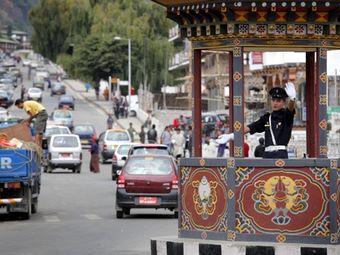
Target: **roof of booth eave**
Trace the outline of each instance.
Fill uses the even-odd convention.
[[[167,7],[182,4],[194,4],[201,3],[214,2],[216,1],[193,0],[150,0],[159,4]]]

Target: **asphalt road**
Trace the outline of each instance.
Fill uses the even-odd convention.
[[[87,149],[83,149],[83,165],[81,174],[74,174],[70,171],[59,169],[50,174],[43,173],[41,193],[39,197],[39,204],[38,213],[33,215],[30,220],[22,220],[9,217],[4,210],[0,210],[0,255],[7,255],[84,255],[88,254],[113,255],[143,255],[150,254],[150,237],[163,236],[177,236],[177,219],[173,219],[173,213],[165,210],[141,210],[135,209],[131,210],[131,215],[119,220],[115,218],[114,204],[116,184],[111,179],[110,164],[101,165],[101,172],[97,174],[91,173],[88,168],[90,155]],[[93,123],[96,127],[98,134],[103,131],[106,125],[106,116],[102,111],[89,104],[67,87],[67,94],[73,94],[76,98],[76,108],[74,112],[74,123]],[[45,89],[43,103],[49,113],[57,106],[58,97],[51,97]],[[24,112],[12,106],[9,110],[12,115],[26,116]],[[26,87],[32,87],[32,81],[27,80],[27,68],[24,68],[24,83]],[[20,86],[15,91],[16,99],[20,93]]]

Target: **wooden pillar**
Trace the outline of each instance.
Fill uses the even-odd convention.
[[[244,82],[243,59],[243,47],[234,47],[233,52],[233,71],[232,75],[233,81],[233,98],[232,96],[233,104],[233,117],[234,123],[233,121],[234,135],[234,157],[239,158],[244,156]]]
[[[234,132],[234,118],[233,99],[233,94],[234,96],[233,87],[233,53],[231,50],[229,53],[229,126],[230,132]],[[234,143],[235,142],[231,141],[229,143],[230,147],[229,145],[230,158],[234,156]]]
[[[318,122],[317,122],[319,130],[318,134],[320,135],[318,140],[319,144],[319,158],[327,158],[327,151],[328,153],[327,144],[327,106],[328,102],[327,87],[327,79],[328,81],[327,72],[327,49],[323,48],[317,48],[317,81],[319,90],[316,99],[318,102],[317,107],[318,105]]]
[[[194,79],[193,89],[194,99],[193,119],[194,125],[194,157],[202,157],[202,138],[201,109],[202,109],[201,104],[201,50],[195,48],[194,53],[194,67],[193,65]]]
[[[316,69],[315,56],[315,52],[306,52],[306,96],[305,94],[306,101],[306,112],[307,116],[306,127],[306,140],[307,146],[306,151],[309,156],[313,158],[319,157],[319,144],[318,121],[318,90],[319,92],[318,85],[319,85],[316,81]]]

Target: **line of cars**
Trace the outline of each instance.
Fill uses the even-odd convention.
[[[0,107],[9,108],[14,103],[13,100],[14,89],[17,87],[18,81],[21,77],[22,75],[19,69],[15,67],[15,63],[14,61],[12,66],[7,63],[11,61],[11,60],[7,58],[3,57],[5,58],[0,58]]]

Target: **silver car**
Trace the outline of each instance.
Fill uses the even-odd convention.
[[[69,169],[76,173],[81,173],[82,157],[82,148],[80,140],[78,135],[70,134],[58,134],[56,135],[52,135],[50,141],[49,145],[48,162],[47,166],[44,170],[44,172],[52,172],[56,168]]]

